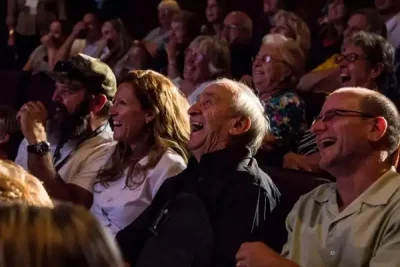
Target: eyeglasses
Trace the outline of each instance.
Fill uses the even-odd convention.
[[[352,116],[364,118],[373,118],[377,117],[369,114],[357,111],[341,109],[331,109],[327,111],[322,115],[323,114],[321,114],[315,118],[313,124],[319,121],[328,122],[332,120],[336,117],[345,117]]]
[[[257,55],[253,61],[257,61],[258,60],[262,62],[263,63],[279,62],[280,63],[287,64],[286,62],[279,60],[273,58],[272,56],[268,55]]]
[[[189,57],[194,60],[194,61],[198,63],[199,62],[200,62],[205,59],[205,56],[203,54],[195,52],[189,48],[185,50],[185,57]]]
[[[363,60],[367,59],[367,57],[358,55],[359,54],[351,53],[349,54],[343,55],[343,54],[338,56],[335,60],[335,63],[338,64],[339,64],[344,60],[349,63],[351,63],[357,60]]]

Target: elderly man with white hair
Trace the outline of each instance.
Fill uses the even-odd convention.
[[[243,84],[226,79],[222,79],[210,84],[199,96],[196,103],[189,109],[191,128],[190,140],[188,146],[193,155],[186,170],[180,174],[167,180],[161,187],[150,206],[130,225],[117,234],[117,240],[127,262],[133,266],[200,266],[234,266],[236,252],[242,242],[253,240],[265,240],[267,228],[266,224],[272,211],[276,205],[280,194],[273,182],[258,166],[254,156],[269,128],[262,104],[252,90]]]
[[[400,115],[394,103],[380,93],[364,88],[342,88],[331,94],[325,102],[311,129],[317,136],[317,142],[321,154],[320,167],[336,178],[336,183],[324,184],[300,198],[288,216],[286,222],[288,237],[281,256],[262,243],[244,243],[237,254],[237,267],[275,267],[316,266],[357,267],[368,266],[373,267],[400,266],[400,258],[398,254],[400,247],[400,177],[392,164],[400,143]]]

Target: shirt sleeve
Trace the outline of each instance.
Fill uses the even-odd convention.
[[[95,181],[99,171],[106,163],[109,157],[111,150],[114,146],[110,146],[111,142],[110,144],[104,144],[91,150],[91,154],[87,157],[85,161],[80,167],[80,171],[73,175],[69,181],[69,183],[74,184],[90,192],[94,191],[93,190],[93,185]]]
[[[17,157],[16,155],[15,163],[19,165],[28,171],[28,164],[27,151],[27,147],[28,143],[26,139],[23,139],[18,148]]]
[[[372,258],[369,264],[370,267],[400,267],[400,257],[398,256],[400,248],[400,218],[399,213],[397,213],[392,221],[387,228],[388,229],[382,239],[382,241],[379,247]],[[399,212],[398,208],[397,212]]]

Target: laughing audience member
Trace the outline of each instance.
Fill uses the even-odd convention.
[[[253,65],[253,75],[254,85],[266,107],[266,116],[269,118],[271,126],[271,132],[266,139],[265,145],[275,152],[285,153],[291,150],[293,146],[297,143],[300,136],[307,128],[304,103],[294,90],[299,79],[304,71],[305,61],[305,57],[303,51],[295,40],[287,38],[280,34],[269,34],[264,37],[262,45]]]
[[[336,64],[336,60],[339,54],[334,54],[312,72],[308,73],[302,77],[298,86],[297,89],[303,91],[326,91],[330,92],[340,87],[339,79],[337,79],[339,71],[338,64]],[[343,36],[342,51],[346,48],[348,42],[352,35],[361,30],[377,34],[385,38],[387,33],[385,23],[376,10],[370,9],[362,9],[353,13],[349,19]]]
[[[45,189],[39,180],[35,177],[30,174],[21,167],[14,163],[10,161],[0,160],[0,204],[4,204],[15,203],[23,204],[35,206],[39,206],[52,207],[53,204],[50,198]]]
[[[384,94],[389,97],[398,96],[392,89],[390,85],[394,69],[394,49],[384,38],[376,34],[361,31],[355,34],[347,41],[348,45],[342,54],[338,56],[336,61],[339,66],[340,75],[336,76],[340,81],[340,87],[364,87]],[[320,159],[320,155],[318,151],[314,153],[308,153],[313,150],[316,141],[314,136],[308,130],[300,142],[296,153],[288,153],[284,158],[284,167],[304,170],[318,172],[319,168],[318,163]],[[309,143],[306,151],[301,147],[307,139]]]
[[[243,75],[251,75],[252,58],[253,58],[255,52],[251,42],[252,38],[253,27],[253,23],[250,17],[246,13],[239,11],[235,11],[230,13],[225,17],[223,27],[222,35],[221,37],[228,42],[230,46],[231,60],[231,67],[232,77],[237,80],[241,79]]]
[[[12,204],[12,205],[0,206],[0,246],[1,265],[9,267],[44,267],[49,266],[68,267],[72,266],[81,267],[124,267],[121,255],[115,243],[108,234],[88,211],[80,207],[58,204],[54,208],[44,207],[38,207]]]
[[[361,88],[344,88],[336,91],[327,98],[320,113],[311,129],[317,136],[318,144],[322,157],[320,163],[320,167],[336,178],[336,183],[326,184],[301,197],[288,216],[286,222],[288,234],[288,239],[281,256],[262,243],[244,243],[236,255],[237,266],[244,267],[266,266],[270,267],[301,266],[329,266],[346,267],[350,265],[355,267],[370,266],[400,266],[400,259],[398,255],[400,244],[399,228],[400,224],[400,175],[391,164],[400,142],[400,115],[394,104],[387,98],[378,92]]]
[[[76,55],[80,53],[93,57],[98,58],[100,57],[105,47],[105,42],[101,40],[101,24],[100,20],[96,14],[92,13],[88,13],[84,15],[82,20],[75,24],[72,33],[68,37],[58,52],[57,57],[58,60],[67,60],[71,56]]]
[[[268,129],[268,125],[261,102],[249,87],[233,81],[224,79],[214,82],[201,93],[197,101],[189,110],[191,125],[191,133],[188,146],[194,156],[189,161],[188,168],[180,174],[165,181],[150,205],[135,222],[117,234],[117,238],[124,255],[131,266],[235,266],[235,254],[241,243],[246,240],[264,240],[267,230],[266,223],[270,217],[270,213],[275,207],[279,193],[271,180],[258,166],[253,156],[261,144]]]
[[[189,155],[187,147],[189,136],[189,119],[186,113],[189,106],[186,100],[172,82],[165,77],[153,71],[135,71],[128,74],[118,88],[113,105],[109,111],[114,125],[114,139],[119,143],[114,147],[109,148],[109,159],[98,175],[94,187],[94,199],[91,211],[105,227],[109,228],[113,235],[133,222],[152,201],[163,182],[168,178],[176,175],[186,168],[187,159]]]
[[[206,14],[207,23],[201,27],[201,34],[206,35],[210,35],[219,38],[221,37],[223,22],[224,17],[225,19],[227,2],[226,0],[208,0],[205,14]]]
[[[190,104],[195,103],[197,96],[202,92],[198,92],[197,89],[202,83],[224,77],[228,77],[230,74],[230,64],[231,64],[228,44],[226,42],[215,37],[207,36],[200,36],[193,40],[186,51],[185,58],[185,62],[182,81],[176,80],[180,89],[189,99]]]
[[[46,107],[40,102],[29,102],[23,105],[17,116],[25,139],[20,143],[16,162],[42,181],[50,196],[58,200],[69,201],[90,208],[92,201],[92,184],[99,168],[103,162],[108,146],[113,145],[112,131],[108,121],[109,117],[108,112],[116,90],[116,79],[110,68],[99,60],[80,54],[66,61],[58,62],[51,76],[56,80],[56,86],[53,96],[53,101],[57,108],[56,113],[48,118]]]

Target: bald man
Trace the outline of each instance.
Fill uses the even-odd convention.
[[[398,254],[400,247],[400,174],[395,171],[392,161],[400,142],[400,116],[395,106],[389,99],[377,92],[361,88],[344,88],[336,91],[327,98],[319,115],[312,126],[312,130],[317,136],[317,141],[321,156],[320,167],[336,178],[336,183],[322,185],[308,194],[301,197],[287,218],[288,239],[281,256],[261,243],[244,243],[237,254],[237,266],[243,267],[260,266],[275,267],[302,266],[371,267],[400,266],[400,258]]]
[[[221,35],[223,39],[227,41],[230,45],[231,57],[231,69],[233,78],[237,79],[241,79],[243,75],[251,75],[252,59],[256,55],[256,50],[252,43],[253,29],[253,23],[250,17],[246,13],[239,11],[233,11],[226,16],[224,20],[223,30]]]
[[[235,265],[235,255],[243,241],[262,240],[267,236],[267,223],[271,217],[271,212],[277,204],[279,192],[271,180],[257,165],[254,155],[260,146],[268,128],[268,123],[264,115],[264,109],[259,99],[246,85],[225,79],[210,83],[199,96],[196,103],[189,109],[191,132],[188,146],[193,156],[189,161],[187,169],[177,176],[169,178],[163,183],[150,206],[129,226],[117,234],[117,240],[126,260],[131,266],[196,267],[231,267]]]

